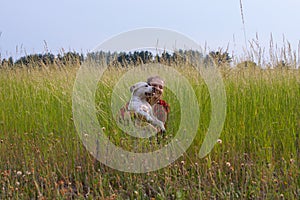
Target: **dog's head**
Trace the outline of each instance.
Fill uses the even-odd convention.
[[[149,85],[148,83],[144,82],[139,82],[130,87],[130,90],[133,96],[137,96],[141,98],[151,96],[155,93],[155,89],[154,87]]]

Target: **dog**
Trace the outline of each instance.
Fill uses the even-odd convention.
[[[153,111],[151,106],[147,101],[147,97],[154,95],[156,90],[155,87],[149,85],[148,83],[144,82],[139,82],[130,87],[131,97],[131,98],[128,105],[128,111],[134,112],[135,113],[145,118],[147,122],[148,122],[152,125],[159,128],[163,133],[166,131],[163,122],[158,119],[153,115]]]

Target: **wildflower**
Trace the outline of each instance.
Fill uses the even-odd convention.
[[[64,185],[64,181],[63,180],[59,180],[61,181],[58,181],[59,186],[60,185]]]
[[[231,163],[230,162],[226,162],[226,166],[229,167],[231,166]]]
[[[18,176],[21,176],[22,174],[22,172],[20,171],[18,171],[16,172]]]
[[[218,144],[222,144],[222,140],[220,139],[218,139],[217,142]]]

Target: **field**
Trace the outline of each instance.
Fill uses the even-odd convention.
[[[79,65],[61,67],[55,66],[46,66],[38,68],[24,68],[0,69],[0,182],[0,199],[69,199],[74,198],[85,199],[242,199],[299,199],[300,193],[300,70],[287,68],[265,69],[254,67],[222,68],[221,71],[224,81],[227,99],[227,113],[224,127],[218,142],[209,155],[200,159],[197,154],[206,133],[210,119],[211,109],[208,90],[203,80],[190,66],[171,66],[188,79],[195,91],[201,112],[198,131],[192,146],[176,161],[168,166],[157,171],[138,174],[121,172],[106,166],[98,161],[85,149],[75,129],[72,112],[72,90]],[[105,121],[104,125],[105,132],[115,144],[129,150],[135,149],[133,138],[124,135],[115,125],[110,113],[110,99],[115,82],[127,69],[110,69],[105,72],[103,80],[98,86],[97,95],[97,115],[100,121]],[[170,140],[180,121],[180,107],[173,93],[167,90],[164,97],[171,105],[171,114],[168,123],[167,138],[161,138],[161,143],[142,141],[143,146],[158,149]]]

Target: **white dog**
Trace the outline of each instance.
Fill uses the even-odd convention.
[[[145,82],[139,82],[130,87],[130,90],[132,94],[130,101],[129,100],[128,110],[136,113],[144,117],[151,124],[157,127],[159,127],[162,132],[165,132],[165,128],[163,122],[156,118],[153,114],[152,108],[150,104],[147,102],[147,98],[155,93],[155,89],[154,87],[149,85]]]

